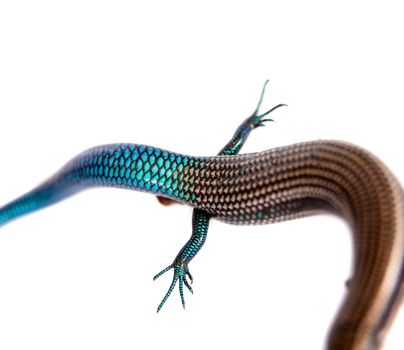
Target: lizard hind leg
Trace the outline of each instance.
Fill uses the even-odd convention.
[[[199,251],[205,242],[209,224],[209,215],[201,210],[194,210],[193,214],[192,231],[191,237],[178,253],[172,264],[171,264],[154,276],[153,280],[155,280],[173,268],[174,273],[171,285],[157,309],[157,312],[159,312],[171,294],[178,280],[179,282],[179,288],[182,305],[185,309],[185,303],[183,289],[183,284],[187,287],[191,293],[194,293],[190,284],[194,281],[189,270],[188,264]],[[188,283],[187,277],[189,279]]]
[[[193,293],[192,289],[187,279],[192,283],[193,280],[188,268],[188,264],[199,251],[203,245],[206,239],[210,217],[209,214],[195,208],[193,212],[192,231],[192,236],[180,251],[175,259],[173,263],[154,276],[155,280],[169,270],[174,268],[174,273],[171,285],[157,309],[157,312],[159,312],[175,288],[177,281],[179,281],[179,289],[183,308],[185,305],[183,291],[183,284]],[[279,104],[265,112],[260,114],[259,112],[268,82],[268,79],[264,85],[256,108],[252,115],[240,124],[232,138],[219,153],[219,155],[233,155],[238,153],[252,130],[258,127],[266,125],[264,123],[273,119],[265,118],[268,114],[286,104]],[[156,196],[160,203],[164,205],[170,205],[178,202],[160,196]]]
[[[187,279],[188,276],[192,284],[192,277],[189,271],[187,264],[179,262],[175,262],[169,266],[165,268],[153,277],[153,280],[155,280],[166,272],[170,270],[170,269],[174,269],[174,273],[171,285],[165,295],[158,307],[156,312],[159,312],[164,305],[166,301],[169,297],[174,289],[178,280],[179,282],[179,288],[181,300],[184,310],[185,308],[185,300],[183,290],[183,286],[184,284],[193,295],[193,291]]]
[[[174,204],[182,204],[176,201],[175,200],[160,196],[156,196],[158,201],[159,201],[159,203],[165,206],[170,206]]]
[[[287,106],[287,104],[282,103],[277,105],[273,107],[267,111],[261,114],[259,114],[259,110],[262,104],[264,95],[268,84],[269,80],[266,80],[262,89],[259,101],[254,112],[253,113],[247,120],[251,123],[251,127],[253,128],[265,126],[265,122],[271,121],[275,121],[272,119],[268,118],[264,119],[264,117],[280,107]]]

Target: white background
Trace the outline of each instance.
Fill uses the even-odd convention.
[[[5,203],[33,187],[79,152],[94,145],[115,142],[145,143],[192,155],[213,155],[221,149],[240,122],[254,110],[264,79],[271,79],[263,110],[281,102],[290,104],[271,115],[277,121],[253,133],[243,151],[250,152],[312,139],[331,138],[352,141],[374,152],[404,181],[403,146],[404,24],[399,1],[339,1],[337,5],[324,1],[269,1],[227,2],[151,1],[72,1],[0,1],[0,203]],[[236,227],[212,221],[206,245],[190,265],[194,278],[195,295],[186,294],[186,311],[182,310],[177,289],[158,316],[155,311],[171,280],[171,272],[154,283],[151,276],[170,263],[190,235],[191,209],[182,206],[162,207],[152,195],[112,189],[99,189],[86,192],[0,228],[0,349],[178,349],[185,348],[322,349],[333,316],[344,293],[344,282],[349,276],[351,251],[349,231],[343,221],[331,216],[320,216],[270,226]],[[403,349],[404,312],[400,313],[386,341],[385,350]]]

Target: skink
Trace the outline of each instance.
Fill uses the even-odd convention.
[[[57,202],[83,189],[98,186],[110,186],[144,191],[194,207],[192,235],[172,263],[155,276],[155,279],[172,268],[174,272],[172,284],[159,306],[160,310],[178,281],[183,305],[185,305],[183,290],[184,285],[192,292],[191,284],[192,280],[188,265],[205,242],[210,218],[233,224],[253,225],[279,222],[326,211],[330,211],[345,218],[352,228],[354,247],[354,267],[347,294],[330,330],[327,349],[334,350],[365,350],[380,349],[385,334],[402,300],[404,285],[404,262],[403,191],[398,181],[382,162],[372,154],[357,146],[342,141],[317,141],[301,143],[257,153],[237,155],[252,130],[271,120],[264,117],[280,105],[260,115],[258,111],[265,89],[265,85],[256,111],[240,125],[233,137],[216,157],[194,157],[144,145],[132,144],[115,144],[96,147],[83,152],[70,161],[56,174],[33,190],[0,208],[0,225],[18,217]]]

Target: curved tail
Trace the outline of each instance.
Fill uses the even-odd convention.
[[[36,188],[0,208],[0,226],[5,224],[12,220],[24,215],[43,208],[63,199],[76,192],[80,189],[72,179],[64,178],[56,175]]]
[[[191,185],[197,175],[192,172],[197,172],[204,167],[202,158],[190,157],[148,146],[132,144],[113,144],[92,148],[78,155],[68,163],[56,174],[48,180],[33,190],[0,208],[0,225],[7,223],[11,220],[57,202],[89,186],[104,186],[121,187],[141,191],[145,191],[196,206],[195,201],[196,196],[191,193]]]

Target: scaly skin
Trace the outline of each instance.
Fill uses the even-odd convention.
[[[354,240],[354,270],[347,294],[330,332],[327,350],[366,350],[379,349],[388,326],[391,322],[402,300],[404,285],[404,217],[403,192],[398,182],[380,160],[365,150],[350,144],[338,141],[314,141],[243,155],[222,155],[211,157],[194,157],[171,152],[149,146],[133,144],[117,144],[95,147],[77,156],[46,182],[0,209],[0,224],[4,224],[17,217],[49,205],[85,188],[97,186],[110,186],[145,191],[187,204],[199,210],[194,215],[194,226],[191,244],[186,244],[179,254],[178,264],[174,268],[174,280],[162,304],[163,305],[178,278],[182,300],[184,283],[189,288],[187,264],[201,247],[206,237],[209,217],[233,224],[257,224],[272,223],[304,216],[327,210],[343,216],[351,226]],[[231,154],[238,152],[240,146],[232,147],[224,147]]]
[[[156,310],[159,312],[175,287],[177,280],[179,281],[179,285],[180,295],[183,307],[185,308],[185,302],[183,292],[183,284],[193,293],[192,289],[186,278],[188,276],[191,283],[194,282],[188,268],[188,264],[199,251],[202,247],[206,240],[210,217],[208,213],[198,209],[194,209],[193,214],[192,229],[192,233],[191,237],[178,254],[171,265],[170,265],[154,276],[155,280],[169,270],[174,269],[173,279],[169,289]],[[284,104],[279,104],[262,114],[259,114],[259,109],[262,103],[268,81],[267,79],[262,90],[260,98],[254,113],[240,124],[233,136],[230,140],[219,153],[218,155],[233,155],[238,154],[244,144],[249,136],[251,131],[256,128],[264,126],[264,122],[273,121],[272,119],[264,119],[264,117],[278,108],[286,105]],[[163,201],[164,205],[169,203]]]

